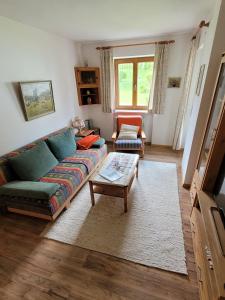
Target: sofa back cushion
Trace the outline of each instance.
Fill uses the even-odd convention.
[[[47,142],[51,150],[57,159],[60,161],[66,158],[67,157],[72,156],[75,154],[76,150],[76,144],[75,140],[74,135],[71,129],[69,129],[64,132],[53,136],[52,136],[48,138]]]
[[[12,168],[21,180],[35,181],[44,176],[47,172],[58,164],[58,161],[52,153],[45,142],[41,140],[36,146],[29,150],[25,151],[18,155],[14,157],[9,158],[9,162]]]
[[[13,180],[18,180],[19,178],[12,168],[9,162],[9,158],[17,156],[26,151],[33,148],[34,147],[41,141],[47,141],[47,140],[50,136],[54,136],[64,132],[69,129],[68,128],[67,126],[67,128],[63,128],[54,132],[51,133],[31,143],[21,147],[4,155],[0,157],[0,186],[4,184]]]

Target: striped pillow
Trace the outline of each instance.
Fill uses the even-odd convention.
[[[139,129],[139,126],[124,124],[122,124],[121,127],[120,132],[123,131],[129,132],[133,132],[138,133]]]
[[[118,140],[136,140],[137,138],[137,134],[136,132],[126,131],[120,131],[118,138]]]
[[[137,139],[137,135],[139,130],[139,126],[130,125],[124,124],[123,125],[122,123],[121,128],[118,138],[120,140],[135,140]]]

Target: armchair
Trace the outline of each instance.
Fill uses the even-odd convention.
[[[146,136],[143,130],[143,121],[142,116],[138,115],[128,116],[130,115],[118,115],[115,120],[115,130],[112,135],[113,147],[113,151],[137,151],[139,152],[141,157],[144,157],[144,148],[145,144]],[[138,137],[136,140],[121,140],[117,139],[118,135],[120,131],[120,128],[122,124],[139,126]]]

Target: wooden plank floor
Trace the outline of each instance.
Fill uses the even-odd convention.
[[[127,299],[134,300],[184,299],[191,300],[198,299],[198,292],[189,219],[190,211],[190,204],[189,193],[180,186],[180,200],[188,273],[188,277],[162,270],[143,266],[111,256],[38,237],[48,222],[33,218],[10,214],[0,217],[0,300],[26,299],[30,300],[69,299],[83,300],[89,299],[96,300],[114,299],[123,300]],[[180,154],[165,148],[153,146],[146,149],[145,159],[177,163],[179,182],[181,174],[180,164],[181,160]]]

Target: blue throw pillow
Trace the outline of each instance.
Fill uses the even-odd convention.
[[[100,138],[100,139],[93,143],[92,147],[90,148],[101,148],[105,143],[105,139],[104,138]]]
[[[50,137],[48,138],[47,142],[51,150],[57,159],[60,161],[66,158],[67,157],[72,156],[75,154],[76,150],[76,144],[74,139],[74,135],[72,129],[69,129],[64,132]]]

